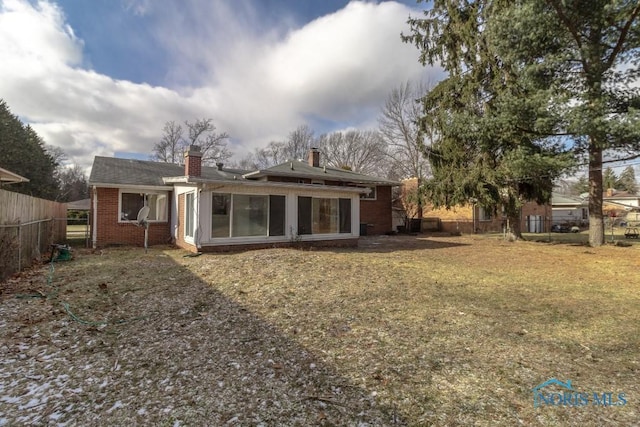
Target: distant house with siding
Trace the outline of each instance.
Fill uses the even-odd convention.
[[[552,225],[572,225],[583,226],[588,225],[588,221],[589,217],[588,212],[588,199],[584,199],[568,195],[564,195],[554,192],[552,195]]]
[[[633,193],[612,189],[607,189],[603,196],[603,210],[605,215],[612,218],[616,218],[621,222],[625,222],[631,225],[637,226],[640,222],[640,195]]]

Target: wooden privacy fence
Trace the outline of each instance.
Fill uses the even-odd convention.
[[[38,259],[44,254],[48,252],[51,244],[64,242],[66,238],[66,204],[41,199],[22,194],[0,190],[0,282],[12,274],[31,265],[34,259]]]

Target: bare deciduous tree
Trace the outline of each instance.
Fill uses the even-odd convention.
[[[306,125],[302,125],[297,127],[294,131],[289,134],[289,137],[285,147],[285,153],[289,159],[293,159],[302,160],[307,158],[309,150],[314,146],[315,142],[314,132]]]
[[[163,135],[160,141],[154,145],[152,159],[157,161],[171,163],[180,163],[184,162],[182,157],[184,148],[183,135],[183,131],[182,126],[174,121],[167,121],[163,128]]]
[[[420,131],[419,122],[422,116],[422,108],[419,101],[429,89],[426,85],[407,82],[392,90],[386,101],[379,118],[379,130],[387,145],[387,152],[393,164],[394,174],[393,178],[398,179],[415,177],[421,180],[430,175],[430,167],[428,159],[424,156],[422,147],[430,143],[429,138]]]
[[[185,125],[187,130],[188,135],[184,137],[184,128],[179,124],[173,121],[166,122],[163,128],[163,135],[161,140],[154,147],[152,158],[158,161],[181,164],[184,162],[184,153],[190,145],[195,145],[199,146],[203,154],[202,160],[204,164],[212,165],[218,162],[223,162],[231,157],[232,154],[227,147],[227,140],[229,136],[226,132],[216,133],[216,128],[213,124],[212,119],[197,119],[193,122],[185,121]]]
[[[394,179],[417,178],[415,193],[412,197],[417,205],[417,212],[418,218],[422,218],[422,209],[425,202],[421,184],[430,174],[430,164],[424,153],[424,146],[431,143],[431,138],[420,130],[419,122],[423,114],[420,101],[429,89],[424,83],[416,84],[408,81],[402,85],[392,90],[382,110],[379,120],[379,129],[388,146],[387,151],[393,165],[390,170],[389,177]]]
[[[286,162],[288,160],[303,160],[307,158],[309,149],[314,146],[315,142],[314,133],[307,125],[301,125],[289,134],[287,141],[271,141],[266,147],[256,149],[253,154],[250,161],[253,163],[256,169],[263,169]]]
[[[87,178],[85,172],[78,164],[74,164],[74,166],[69,168],[60,168],[59,174],[60,188],[60,192],[57,200],[63,202],[69,202],[84,199],[89,197],[89,190]]]
[[[345,132],[337,132],[321,135],[316,142],[326,159],[327,165],[352,170],[356,172],[367,174],[381,174],[387,161],[386,144],[379,132],[375,131],[350,130]]]
[[[286,142],[280,142],[272,141],[264,148],[255,150],[254,159],[257,169],[264,169],[284,162],[293,158],[288,153]]]
[[[203,154],[202,158],[203,164],[207,164],[211,165],[219,162],[223,162],[232,156],[232,154],[227,147],[227,140],[229,136],[226,132],[220,133],[215,132],[216,128],[213,124],[211,119],[197,119],[193,122],[185,121],[188,131],[189,145],[196,145],[200,147]]]

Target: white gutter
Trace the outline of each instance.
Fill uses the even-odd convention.
[[[194,244],[198,250],[202,249],[200,236],[202,232],[200,222],[201,213],[200,209],[202,189],[202,185],[197,183],[196,190],[194,201],[194,208],[197,220],[197,222],[193,225],[197,226],[194,229]]]
[[[98,203],[97,188],[94,184],[93,189],[93,212],[92,235],[92,245],[93,249],[97,249],[97,211]]]
[[[147,185],[125,184],[121,184],[99,183],[90,183],[94,188],[98,187],[111,188],[127,189],[142,190],[147,190],[168,191],[172,190],[170,186],[159,186]]]
[[[310,189],[328,191],[338,191],[351,193],[364,194],[368,193],[368,188],[363,187],[308,184],[292,183],[273,181],[257,181],[239,180],[235,181],[227,180],[209,180],[201,178],[187,177],[169,177],[164,179],[165,183],[178,184],[204,184],[201,189],[207,190],[211,188],[220,189],[229,186],[268,187],[295,189]]]

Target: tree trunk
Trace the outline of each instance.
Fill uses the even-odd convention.
[[[596,143],[592,139],[589,149],[589,245],[595,247],[603,245],[605,240],[604,231],[603,204],[603,185],[602,162],[602,148],[598,147]]]
[[[422,220],[423,216],[424,203],[423,202],[423,193],[421,188],[422,182],[422,181],[419,175],[417,178],[417,203],[418,207],[417,218],[421,220]]]
[[[519,212],[516,214],[512,214],[508,216],[509,228],[507,231],[508,239],[512,241],[517,240],[523,240],[522,232],[521,227],[520,214]]]

